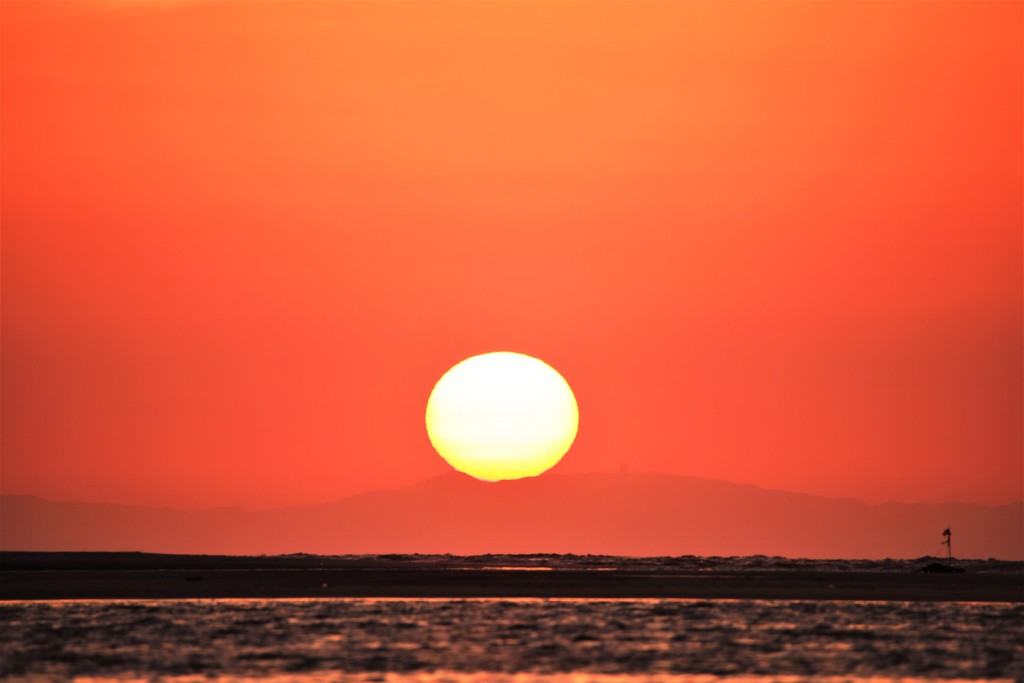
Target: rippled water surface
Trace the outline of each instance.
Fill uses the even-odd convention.
[[[576,681],[623,682],[719,679],[738,676],[753,680],[802,680],[808,677],[950,679],[1024,679],[1024,604],[984,603],[680,600],[383,600],[379,599],[92,601],[0,602],[0,676],[25,679],[56,680],[83,677],[202,680],[248,678],[310,681],[351,680],[458,682],[495,681]]]

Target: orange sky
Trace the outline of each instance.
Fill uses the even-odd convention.
[[[476,353],[511,349],[543,358],[574,386],[580,408],[580,436],[556,472],[663,471],[864,500],[1006,502],[1024,499],[1022,447],[1022,4],[1018,2],[320,2],[4,2],[2,6],[2,491],[54,498],[199,507],[238,505],[254,508],[330,500],[365,490],[410,484],[449,470],[427,441],[422,412],[433,384],[453,363]]]

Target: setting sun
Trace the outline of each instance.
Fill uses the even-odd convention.
[[[578,425],[578,407],[572,390],[559,373],[542,361],[522,354],[507,352],[495,352],[472,357],[457,364],[441,377],[431,393],[426,410],[426,425],[429,437],[436,450],[455,469],[482,480],[495,481],[535,476],[554,466],[568,450],[576,436]]]

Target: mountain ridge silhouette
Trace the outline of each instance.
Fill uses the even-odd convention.
[[[298,552],[324,554],[420,553],[475,554],[498,553],[565,553],[650,556],[657,555],[769,555],[816,558],[911,558],[938,553],[941,530],[951,525],[954,535],[954,556],[1024,560],[1024,503],[995,506],[966,503],[868,503],[852,498],[831,498],[717,480],[655,473],[546,475],[517,481],[482,482],[456,472],[402,488],[360,493],[336,501],[254,511],[234,507],[187,512],[168,507],[148,507],[110,503],[54,502],[30,495],[6,494],[0,497],[0,550],[125,551],[213,554],[277,554]]]

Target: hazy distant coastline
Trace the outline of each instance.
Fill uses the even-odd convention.
[[[952,527],[954,557],[1024,560],[1024,504],[1005,505],[893,503],[871,505],[854,499],[837,499],[773,490],[715,480],[648,473],[644,474],[549,475],[516,481],[485,483],[454,473],[410,487],[355,495],[332,503],[259,511],[225,508],[197,512],[110,504],[46,501],[32,496],[0,495],[0,549],[24,551],[140,551],[166,553],[254,555],[305,552],[325,555],[404,553],[478,555],[490,553],[563,553],[637,556],[771,556],[821,558],[912,558],[943,554],[941,530]]]

